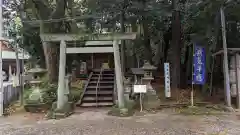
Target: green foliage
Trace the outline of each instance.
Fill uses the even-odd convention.
[[[27,111],[34,112],[38,112],[45,111],[49,109],[51,109],[52,106],[56,106],[54,104],[57,100],[57,86],[55,85],[47,85],[43,83],[38,91],[34,93],[32,92],[36,91],[36,88],[25,89],[24,92],[24,96],[25,104],[24,106]],[[73,104],[80,100],[80,97],[82,93],[82,89],[72,88],[70,90],[69,99],[68,101],[72,103],[70,104]],[[52,116],[53,112],[54,111],[50,110],[49,111],[48,115],[51,116]]]
[[[39,92],[38,98],[41,94],[41,101],[40,99],[34,100],[30,100],[29,97],[31,95],[35,88],[29,88],[24,90],[24,98],[27,104],[30,103],[36,103],[43,102],[41,103],[53,104],[51,103],[57,100],[57,85],[55,84],[49,84],[48,81],[47,77],[44,77],[40,80],[42,80],[42,84],[41,82],[39,89],[40,93]],[[82,89],[77,88],[73,87],[70,89],[69,100],[69,101],[73,102],[77,102],[79,100],[82,93]]]
[[[138,32],[138,38],[131,47],[128,47],[129,56],[136,56],[140,59],[144,59],[144,54],[146,54],[146,45],[152,52],[151,56],[156,55],[156,46],[158,45],[163,46],[163,39],[162,34],[171,29],[171,23],[173,7],[171,1],[167,0],[101,0],[90,0],[66,1],[65,5],[62,1],[57,1],[49,0],[34,2],[31,0],[25,0],[25,7],[27,18],[24,19],[21,15],[20,5],[12,0],[6,0],[5,5],[18,13],[12,17],[9,13],[3,15],[10,20],[11,27],[9,27],[9,32],[14,41],[29,52],[33,56],[34,60],[38,59],[44,64],[44,55],[39,36],[40,32],[40,21],[33,21],[37,19],[43,20],[54,19],[67,17],[72,18],[77,18],[86,15],[92,16],[82,19],[51,21],[44,21],[45,28],[42,28],[44,32],[63,33],[80,33],[83,31],[89,33],[101,33],[105,27],[109,31],[114,31],[119,32],[121,28],[120,23],[123,21],[125,28],[131,27],[134,32]],[[232,0],[225,4],[226,0],[176,0],[178,5],[177,10],[179,10],[181,14],[182,36],[181,57],[182,63],[185,63],[185,52],[188,46],[194,42],[198,42],[206,48],[207,54],[207,70],[210,71],[212,61],[211,58],[212,53],[221,48],[221,31],[219,11],[220,7],[224,6],[225,10],[227,29],[227,37],[228,47],[239,47],[240,38],[240,15],[240,4],[239,0]],[[146,39],[155,45],[150,47],[145,43]],[[24,22],[20,23],[19,17],[23,20],[30,21],[34,22]],[[77,24],[83,24],[84,28],[78,28]],[[18,37],[23,34],[23,39]],[[143,26],[145,26],[145,30],[143,30]]]
[[[69,101],[70,101],[75,103],[79,101],[82,93],[83,91],[79,89],[75,88],[73,88],[70,90]]]
[[[56,89],[52,87],[48,88],[44,88],[46,89],[41,88],[37,89],[38,88],[34,88],[27,90],[24,91],[25,102],[27,104],[37,104],[41,103],[48,104],[52,104],[53,101],[56,101],[57,98],[56,93]]]

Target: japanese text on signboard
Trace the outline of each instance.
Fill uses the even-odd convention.
[[[205,52],[204,48],[196,45],[194,51],[194,61],[193,65],[194,63],[193,68],[194,66],[193,75],[193,84],[201,84],[201,85],[205,83]]]
[[[170,84],[170,74],[169,67],[170,69],[169,64],[170,63],[164,63],[164,68],[165,82],[165,96],[167,97],[171,97]]]

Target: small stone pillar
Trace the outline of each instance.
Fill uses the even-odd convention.
[[[237,95],[237,86],[236,81],[237,83],[236,78],[236,60],[235,56],[232,56],[230,62],[229,74],[230,84],[231,95],[232,97],[236,97]]]
[[[239,110],[240,106],[240,57],[239,53],[237,53],[235,54],[236,60],[236,77],[237,91],[237,107]]]
[[[132,87],[131,82],[131,78],[127,77],[129,78],[124,78],[124,96],[126,101],[129,101],[130,100],[129,96],[130,97]]]
[[[11,81],[12,81],[12,76],[13,78],[12,73],[12,68],[10,64],[9,66],[9,76],[8,80]]]
[[[75,59],[72,63],[72,67],[71,76],[73,77],[71,77],[73,81],[75,81],[77,77],[76,75],[77,73],[77,67],[78,63]]]
[[[65,76],[64,80],[65,78],[65,91],[64,96],[65,94],[64,98],[64,102],[67,103],[68,102],[68,98],[70,93],[70,77],[72,76],[68,75],[66,76]]]

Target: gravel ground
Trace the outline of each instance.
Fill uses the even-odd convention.
[[[229,115],[209,116],[186,116],[174,114],[170,114],[165,112],[161,112],[154,114],[148,114],[139,116],[135,116],[126,118],[121,118],[109,116],[106,115],[106,110],[100,110],[96,111],[86,111],[82,113],[78,113],[71,116],[65,119],[59,120],[50,120],[30,121],[25,118],[20,117],[0,118],[0,135],[222,135],[240,135],[240,121],[237,115],[233,114]]]

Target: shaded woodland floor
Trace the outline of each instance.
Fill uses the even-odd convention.
[[[170,98],[166,98],[165,95],[164,76],[160,76],[162,77],[159,77],[152,82],[152,84],[158,95],[161,101],[161,104],[165,105],[168,104],[189,104],[191,100],[191,90],[192,90],[191,86],[187,86],[185,89],[171,90],[171,96]],[[194,94],[194,102],[197,103],[205,105],[210,104],[224,104],[224,90],[219,88],[213,88],[213,90],[212,95],[211,95],[209,90],[203,91],[199,86],[195,86],[193,90]],[[233,101],[234,103],[234,98]]]

